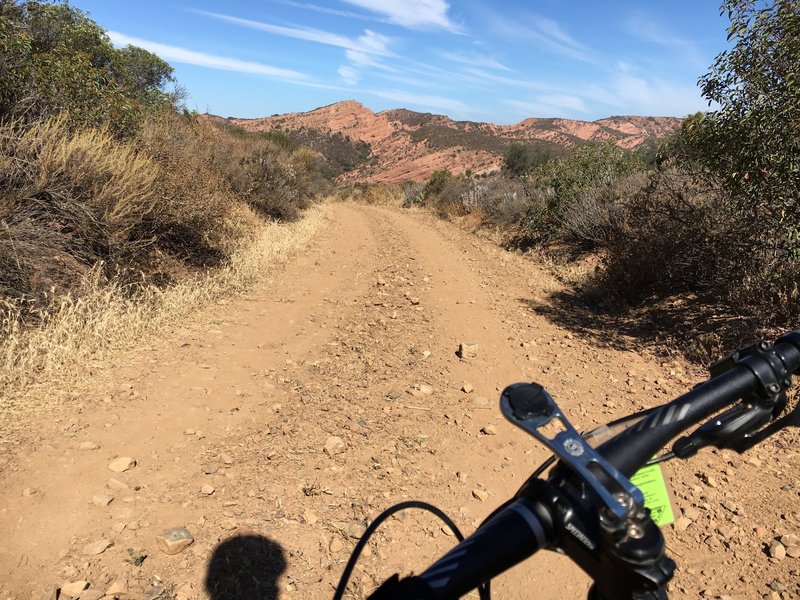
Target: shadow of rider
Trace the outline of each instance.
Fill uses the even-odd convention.
[[[274,541],[259,535],[249,534],[232,537],[221,542],[215,549],[209,562],[205,585],[206,590],[212,600],[277,600],[279,596],[278,579],[286,569],[287,564],[282,547]]]

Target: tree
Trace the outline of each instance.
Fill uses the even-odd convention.
[[[521,177],[528,173],[534,166],[534,159],[533,152],[530,146],[518,143],[513,143],[509,148],[504,157],[503,170],[513,177]]]
[[[173,73],[174,69],[166,62],[154,54],[136,46],[129,45],[121,49],[117,49],[113,54],[112,67],[114,75],[126,88],[127,92],[145,106],[155,106],[165,102],[170,102],[173,98],[164,91],[167,84],[174,81]]]
[[[145,110],[171,103],[173,97],[164,90],[166,84],[172,81],[172,68],[158,57],[140,48],[115,49],[104,30],[81,11],[61,2],[0,0],[0,118],[10,118],[29,123],[37,119],[57,114],[67,114],[70,123],[76,126],[105,126],[120,135],[128,135],[133,131]]]
[[[692,158],[716,175],[731,194],[736,208],[744,219],[769,220],[774,226],[762,231],[772,235],[781,229],[784,244],[788,244],[795,255],[800,249],[800,212],[797,207],[800,196],[800,2],[796,0],[776,0],[769,2],[754,0],[724,0],[721,11],[729,16],[728,38],[732,46],[717,56],[713,66],[699,81],[704,97],[720,107],[702,117],[687,122],[682,133]]]

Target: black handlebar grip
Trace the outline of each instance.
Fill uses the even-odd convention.
[[[543,506],[524,498],[517,498],[508,504],[486,523],[419,576],[427,585],[431,593],[428,597],[440,600],[459,598],[485,581],[494,577],[520,562],[548,544],[553,532],[551,516]]]

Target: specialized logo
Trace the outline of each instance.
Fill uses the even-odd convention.
[[[580,441],[574,438],[568,438],[563,442],[563,446],[566,451],[571,455],[576,457],[581,456],[584,452],[583,446]]]
[[[569,522],[565,523],[565,528],[577,539],[586,547],[591,550],[595,550],[596,546],[586,535],[573,524]]]

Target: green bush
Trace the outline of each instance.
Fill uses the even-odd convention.
[[[570,231],[564,232],[565,215],[573,215],[584,210],[583,203],[595,205],[597,196],[614,197],[613,191],[608,191],[620,180],[634,173],[645,170],[645,165],[637,156],[608,142],[603,144],[592,144],[578,147],[573,153],[565,157],[552,160],[537,167],[524,180],[530,204],[523,228],[529,243],[542,243],[566,237],[574,238],[580,232],[574,228]],[[595,241],[591,236],[580,241],[585,244]]]
[[[248,134],[184,110],[181,116],[175,109],[176,95],[163,89],[172,79],[172,67],[141,48],[114,49],[104,31],[81,12],[63,3],[0,1],[0,305],[14,304],[31,316],[61,294],[76,292],[84,274],[90,271],[122,285],[133,295],[143,282],[165,285],[198,270],[223,265],[255,235],[264,218],[287,220],[296,218],[320,186],[317,152],[296,147],[282,134]]]
[[[797,203],[800,196],[800,75],[800,0],[776,0],[766,3],[753,0],[726,0],[721,7],[731,20],[728,32],[733,46],[719,55],[710,71],[700,79],[704,97],[720,107],[701,118],[689,121],[683,131],[690,158],[707,168],[719,178],[740,210],[760,219],[767,217],[783,235],[783,243],[795,253],[800,249],[800,214]]]
[[[587,187],[578,194],[562,209],[558,219],[559,237],[566,242],[574,244],[578,250],[588,250],[596,248],[607,248],[618,229],[620,220],[624,219],[627,212],[631,210],[629,206],[630,200],[639,194],[649,180],[646,172],[635,172],[626,176],[621,177],[610,184]]]
[[[65,3],[50,3],[31,1],[0,0],[0,119],[30,122],[65,113],[70,126],[107,127],[117,135],[132,135],[147,109],[170,102],[175,98],[162,89],[172,80],[172,68],[158,57],[140,48],[115,49],[103,29],[81,12]]]
[[[800,2],[793,0],[758,2],[751,0],[725,0],[721,10],[730,18],[729,37],[733,45],[717,57],[713,66],[700,80],[704,96],[720,108],[712,112],[690,116],[665,151],[686,178],[704,182],[703,189],[716,184],[716,199],[710,207],[694,188],[681,191],[680,210],[672,193],[658,213],[672,213],[668,221],[660,220],[663,227],[679,240],[662,285],[664,292],[676,279],[667,272],[676,261],[692,265],[687,272],[697,269],[697,282],[687,288],[762,326],[794,326],[800,316],[798,277],[800,270],[800,114],[800,82],[797,71],[800,60]],[[631,235],[661,238],[651,225],[641,222],[641,231],[634,225]],[[616,278],[623,272],[628,258],[612,257]],[[647,254],[643,241],[635,252]],[[698,219],[698,206],[702,206],[703,218]],[[645,206],[643,215],[655,215]],[[687,204],[695,207],[687,215]],[[662,253],[665,262],[671,253]],[[693,234],[682,235],[681,229]]]
[[[557,153],[540,142],[536,145],[517,143],[512,143],[505,152],[502,169],[502,171],[512,177],[522,177],[531,173],[535,167],[545,163],[550,160],[554,159]]]
[[[624,210],[617,214],[607,231],[606,245],[608,249],[606,280],[607,285],[628,301],[635,304],[656,295],[703,291],[712,294],[719,291],[716,287],[730,272],[731,264],[725,264],[723,249],[730,240],[730,221],[720,208],[726,204],[727,196],[715,179],[689,173],[684,170],[671,167],[651,174],[643,188],[625,204]]]
[[[454,181],[455,177],[447,168],[433,172],[423,188],[422,193],[423,202],[429,202],[434,200],[448,185]]]

